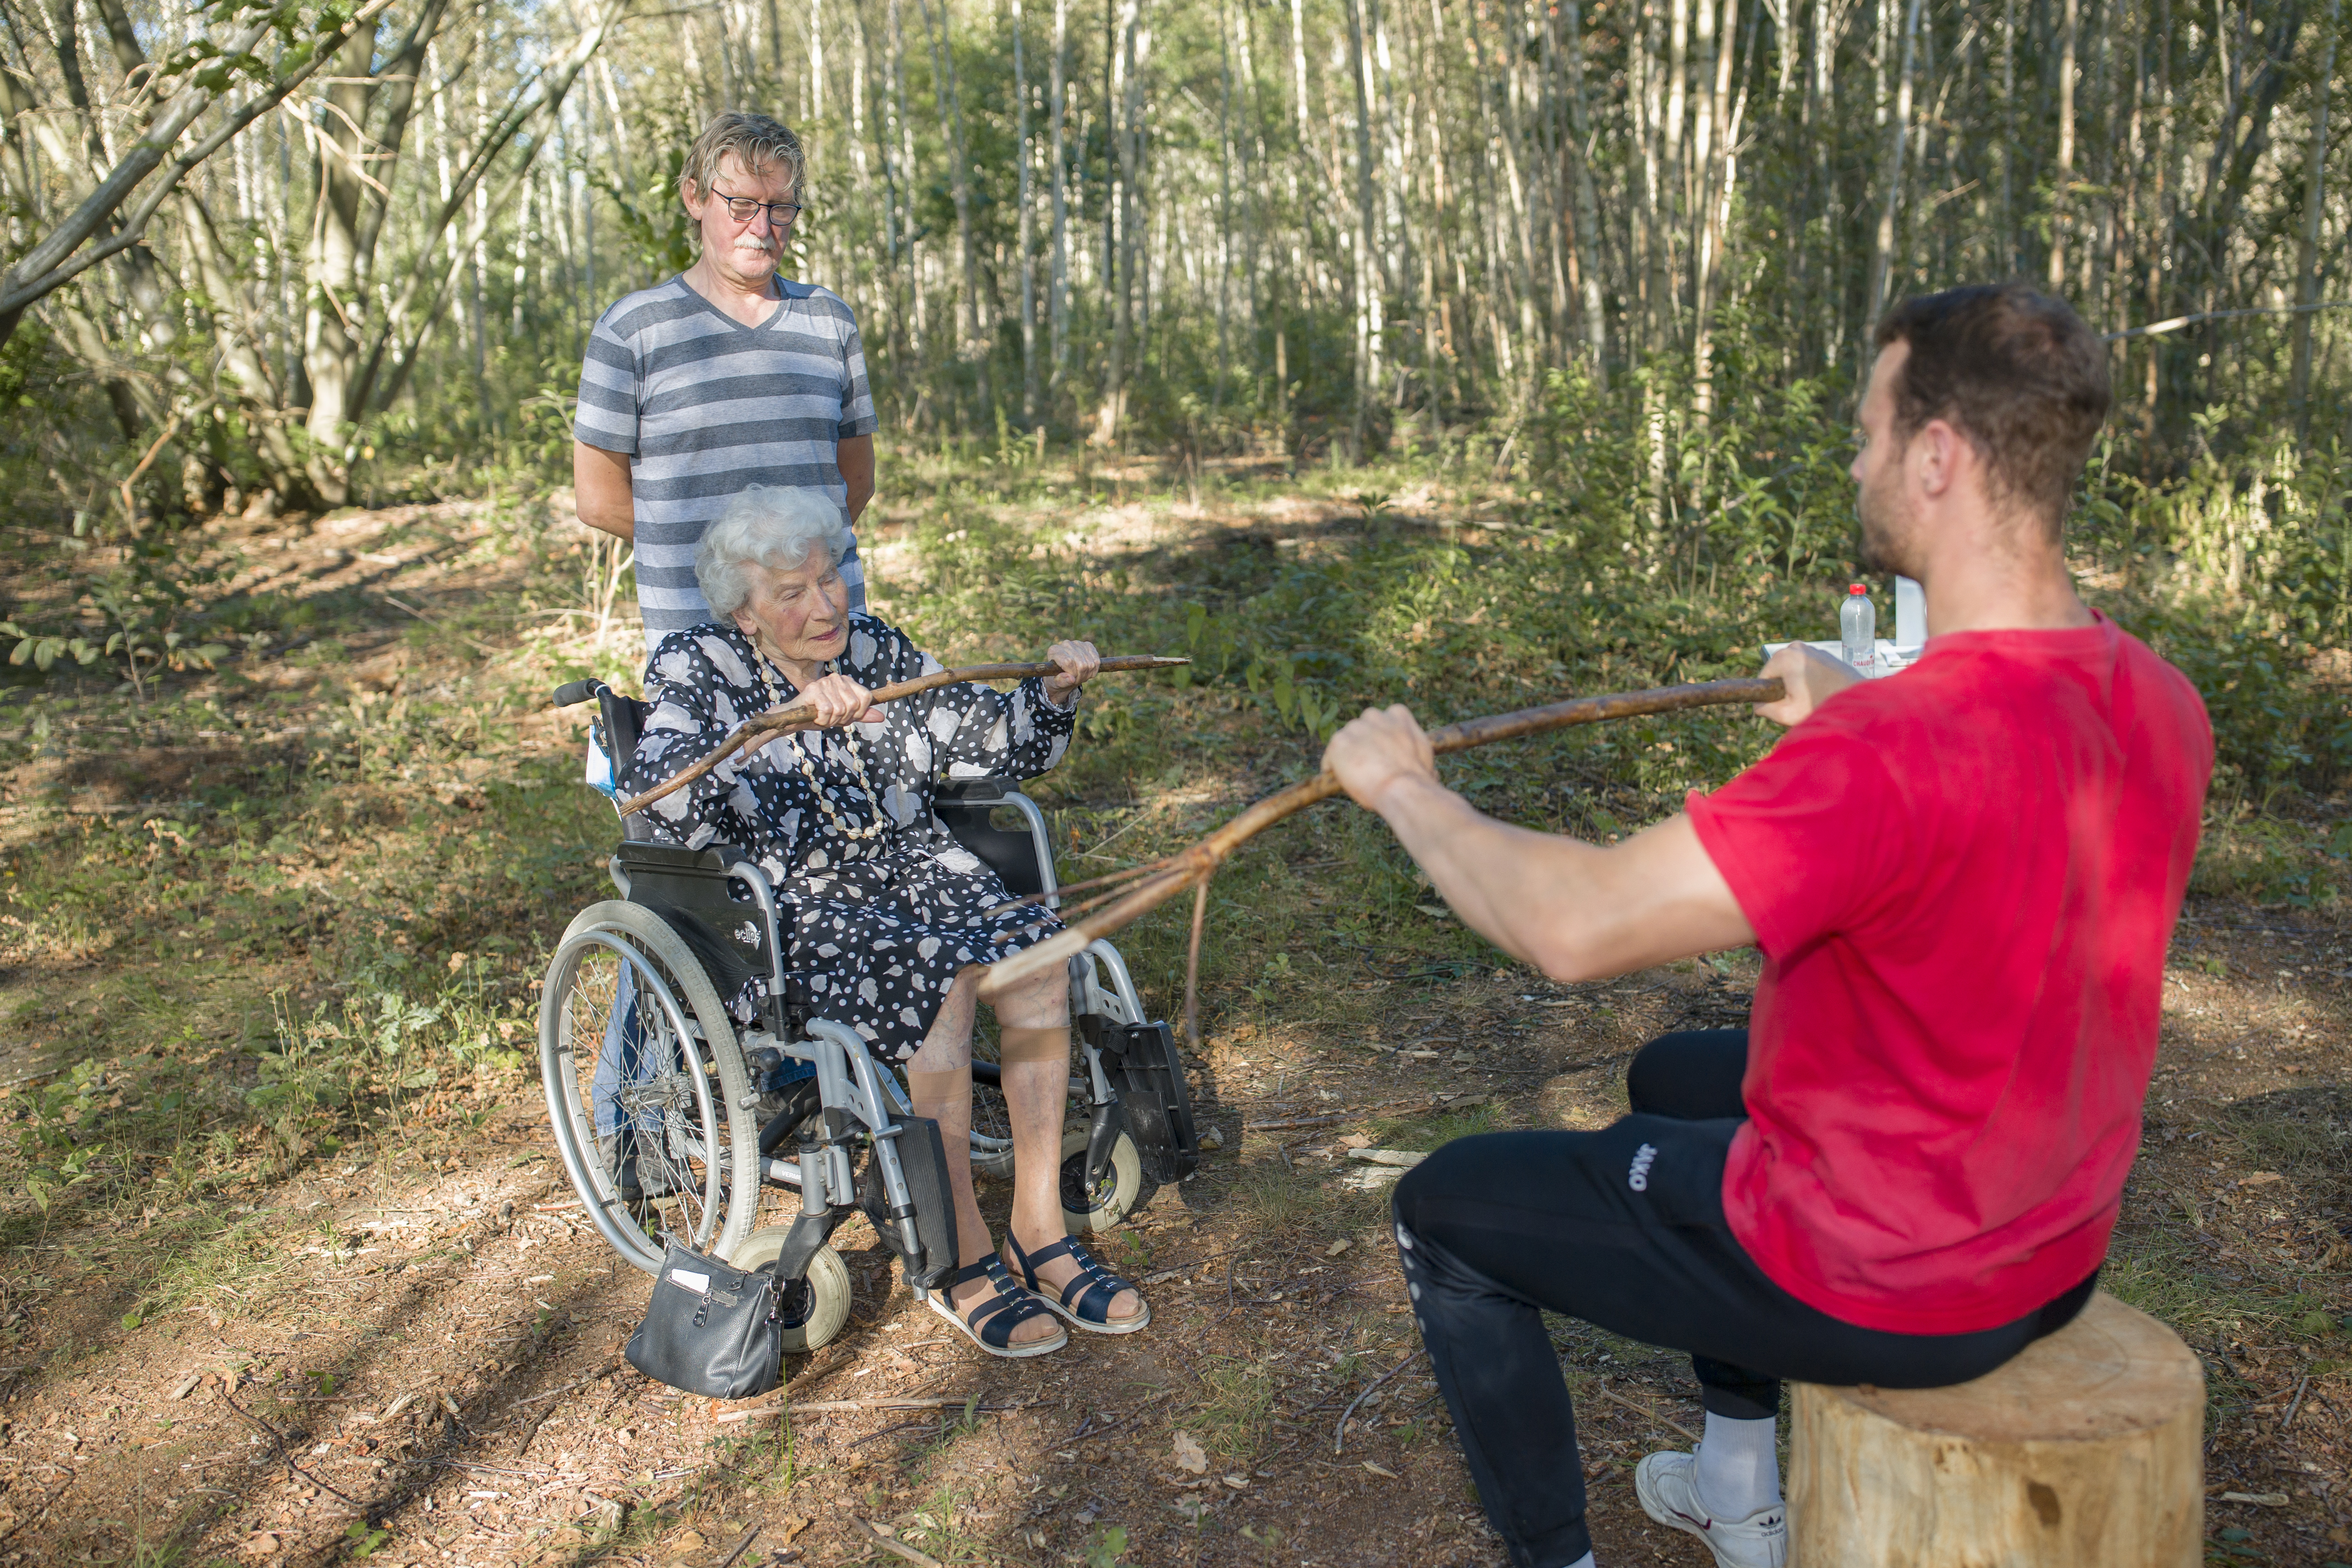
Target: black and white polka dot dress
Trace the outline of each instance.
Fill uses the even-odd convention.
[[[885,705],[882,721],[775,738],[748,758],[737,758],[646,810],[659,840],[695,849],[717,841],[734,844],[760,863],[793,910],[789,969],[816,972],[810,981],[818,1015],[853,1026],[886,1059],[902,1059],[918,1049],[953,977],[967,966],[998,961],[1061,928],[1054,915],[1032,905],[987,915],[1011,897],[995,873],[953,839],[930,809],[935,780],[1034,776],[1052,768],[1067,750],[1075,713],[1054,706],[1034,677],[1007,694],[971,682],[948,685]],[[735,626],[709,623],[664,637],[650,658],[644,685],[651,711],[642,740],[618,784],[624,796],[651,789],[714,749],[741,722],[797,692]],[[826,668],[873,688],[940,669],[900,632],[864,613],[851,614],[845,653]],[[748,1019],[765,989],[755,978],[732,1006]]]

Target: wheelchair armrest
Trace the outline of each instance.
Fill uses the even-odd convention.
[[[1004,800],[1019,791],[1019,780],[1001,776],[991,776],[978,779],[943,780],[935,787],[934,799],[973,804],[992,804]]]

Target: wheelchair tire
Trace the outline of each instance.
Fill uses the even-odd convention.
[[[1122,1129],[1112,1147],[1110,1164],[1091,1191],[1084,1180],[1088,1129],[1078,1125],[1066,1128],[1062,1143],[1061,1200],[1067,1231],[1078,1236],[1112,1229],[1149,1199],[1139,1153],[1130,1135]]]
[[[803,1281],[788,1293],[779,1311],[785,1353],[803,1353],[819,1348],[835,1337],[848,1320],[852,1298],[852,1283],[845,1265],[835,1249],[828,1245],[814,1252]],[[780,1255],[790,1228],[772,1225],[752,1230],[728,1258],[737,1269],[750,1270],[772,1261]]]
[[[658,1272],[666,1231],[704,1252],[729,1257],[755,1223],[760,1194],[760,1164],[748,1073],[730,1020],[710,981],[682,939],[656,914],[634,904],[607,900],[582,912],[567,929],[543,982],[541,1013],[541,1075],[558,1151],[592,1220],[614,1249],[641,1271]],[[594,1102],[633,1105],[632,1125],[598,1129]],[[629,977],[633,1009],[625,1020],[613,1017],[624,974]]]

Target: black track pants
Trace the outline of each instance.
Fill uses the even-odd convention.
[[[1806,1305],[1767,1278],[1727,1229],[1720,1197],[1728,1145],[1742,1118],[1738,1089],[1747,1051],[1744,1030],[1670,1033],[1642,1050],[1628,1071],[1633,1113],[1598,1133],[1522,1131],[1461,1139],[1440,1149],[1400,1181],[1393,1202],[1400,1253],[1419,1326],[1478,1490],[1517,1568],[1559,1568],[1591,1550],[1570,1402],[1539,1308],[1577,1317],[1629,1338],[1690,1352],[1706,1410],[1738,1419],[1777,1415],[1780,1379],[1903,1387],[1940,1386],[1981,1375],[2073,1319],[2089,1297],[2096,1275],[2020,1321],[1992,1330],[1949,1335],[1908,1335],[1853,1327]]]

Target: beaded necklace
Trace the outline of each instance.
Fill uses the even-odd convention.
[[[819,780],[813,760],[795,737],[786,742],[821,811],[837,832],[854,841],[872,840],[885,831],[888,824],[878,808],[879,803],[854,740],[845,739],[839,750],[845,755],[850,770],[866,799],[878,807],[872,821],[853,824],[835,807]],[[769,710],[782,706],[784,700],[769,674],[775,666],[764,650],[754,644],[759,659],[758,674]],[[824,749],[824,731],[816,731],[817,747]],[[775,673],[780,679],[783,674],[778,668]]]

